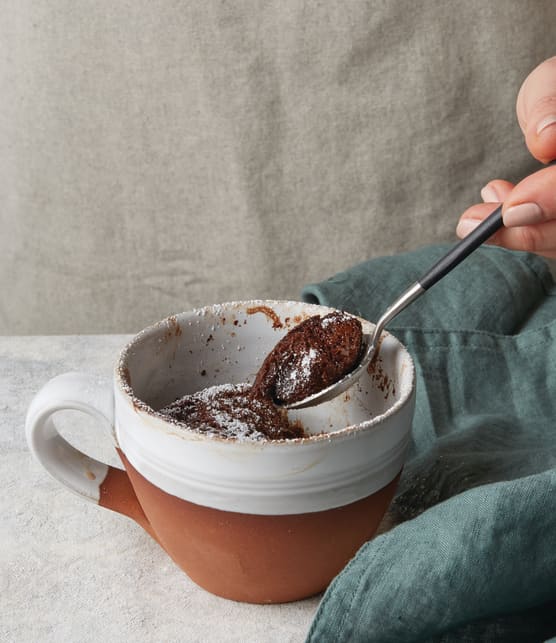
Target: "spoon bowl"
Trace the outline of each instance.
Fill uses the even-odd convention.
[[[372,360],[376,352],[377,344],[375,337],[375,333],[372,334],[364,333],[362,338],[363,348],[359,362],[353,369],[339,380],[315,393],[295,402],[280,405],[285,409],[292,410],[305,408],[329,401],[344,392],[354,384],[357,379],[361,376]]]

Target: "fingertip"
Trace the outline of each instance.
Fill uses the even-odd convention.
[[[459,221],[456,228],[456,235],[461,239],[465,237],[469,234],[479,225],[481,221],[476,219],[466,218],[462,217]]]
[[[539,204],[532,202],[528,203],[522,203],[508,207],[503,214],[503,222],[506,227],[517,227],[540,224],[546,220],[546,216]]]
[[[488,216],[493,212],[493,203],[480,203],[470,207],[461,215],[456,227],[456,234],[460,239],[466,236],[474,229]]]
[[[556,125],[556,115],[551,114],[544,117],[537,123],[536,128],[536,132],[537,136],[540,136],[542,132],[555,125]]]
[[[481,189],[480,193],[481,197],[485,203],[494,203],[499,201],[498,196],[495,190],[492,185],[488,184]]]
[[[527,130],[526,137],[526,143],[532,155],[538,160],[543,163],[548,163],[556,158],[556,108],[553,113],[541,115],[530,124]]]
[[[494,179],[490,181],[482,188],[480,193],[484,203],[488,203],[492,204],[494,203],[498,204],[504,201],[514,188],[514,185],[508,181],[501,179]]]

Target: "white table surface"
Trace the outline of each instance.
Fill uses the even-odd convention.
[[[34,394],[50,378],[65,371],[83,370],[111,378],[112,366],[127,336],[0,337],[0,480],[2,511],[0,527],[0,640],[8,642],[78,642],[98,641],[171,642],[175,641],[284,643],[303,641],[317,608],[319,597],[295,603],[265,606],[236,603],[214,596],[195,585],[145,532],[129,519],[80,499],[51,478],[29,453],[24,436],[24,420],[27,407]],[[118,464],[108,440],[96,430],[93,421],[78,412],[66,412],[62,418],[62,433],[77,446],[98,458]]]

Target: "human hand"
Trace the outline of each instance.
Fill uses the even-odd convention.
[[[533,252],[549,258],[556,258],[556,167],[547,167],[525,178],[516,185],[500,179],[490,181],[480,192],[484,203],[472,206],[461,216],[456,231],[458,237],[464,237],[473,229],[501,203],[504,226],[488,242],[511,249]],[[524,134],[527,147],[533,156],[544,164],[556,159],[556,56],[543,62],[531,72],[522,85],[517,98],[516,111],[519,124]]]

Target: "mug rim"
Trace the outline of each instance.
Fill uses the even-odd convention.
[[[193,430],[184,422],[176,420],[156,410],[135,395],[126,364],[131,350],[146,338],[156,334],[163,328],[171,328],[180,333],[179,318],[185,315],[190,316],[194,315],[203,316],[209,313],[217,315],[220,308],[222,312],[228,312],[232,308],[246,309],[250,307],[264,306],[270,308],[273,304],[286,305],[301,305],[314,310],[316,314],[341,310],[340,309],[324,305],[292,300],[261,299],[235,300],[195,308],[170,315],[145,327],[131,338],[120,351],[115,367],[114,380],[119,389],[129,400],[135,409],[142,412],[171,427],[178,427],[183,430],[178,434],[172,433],[178,437],[225,444],[249,441],[262,444],[285,445],[303,444],[350,438],[352,434],[369,431],[377,427],[399,412],[412,401],[416,383],[415,365],[411,355],[404,344],[390,332],[383,330],[383,337],[395,343],[404,356],[410,369],[409,380],[399,398],[386,411],[357,424],[351,424],[333,431],[311,434],[306,437],[256,440],[247,440],[234,437],[225,437]],[[374,324],[362,317],[348,313],[361,320],[365,332],[372,332]],[[313,315],[305,315],[306,319]]]

